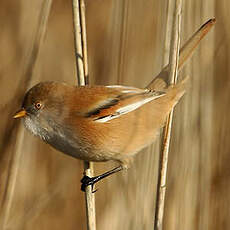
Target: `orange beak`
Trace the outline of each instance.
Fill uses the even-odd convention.
[[[14,119],[19,118],[26,116],[26,114],[27,114],[25,109],[23,108],[21,109],[17,112],[16,113],[13,117]]]

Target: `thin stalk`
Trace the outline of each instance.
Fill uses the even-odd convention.
[[[170,143],[172,123],[173,113],[173,109],[167,119],[165,128],[164,132],[163,145],[163,149],[161,157],[160,167],[159,171],[158,186],[156,206],[155,221],[155,225],[154,230],[161,230],[163,226],[163,221],[164,209],[166,189],[166,183],[167,169],[169,149]],[[180,35],[181,20],[181,16],[182,0],[176,0],[175,2],[174,19],[172,33],[171,38],[172,36],[171,43],[170,51],[169,66],[169,79],[171,84],[175,84],[177,79],[178,66],[179,60]]]
[[[86,19],[85,4],[85,0],[80,0],[80,15],[82,30],[82,38],[83,56],[84,73],[85,79],[85,84],[87,84],[89,83],[89,79],[88,62],[87,46],[87,42],[86,25]]]
[[[73,12],[74,38],[75,51],[76,61],[76,67],[78,84],[81,85],[85,85],[85,76],[84,72],[83,55],[83,50],[82,45],[83,41],[82,36],[82,31],[80,15],[80,11],[79,0],[73,0],[72,5],[73,3]]]
[[[88,84],[88,69],[87,48],[86,29],[85,8],[85,4],[84,0],[73,0],[73,11],[74,29],[75,47],[76,63],[77,77],[79,85],[83,85]],[[87,230],[96,230],[96,219],[95,200],[95,196],[92,192],[92,187],[87,185],[85,195],[86,206],[87,224]],[[84,174],[89,177],[93,177],[93,166],[92,162],[84,161]]]

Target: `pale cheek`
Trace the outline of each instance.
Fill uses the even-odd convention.
[[[28,117],[24,119],[23,120],[24,125],[32,134],[37,135],[38,135],[38,131],[37,126],[33,123],[35,122],[31,122],[33,121]]]
[[[49,136],[48,136],[46,131],[43,127],[43,130],[40,126],[40,122],[36,119],[33,119],[33,120],[29,117],[25,117],[27,118],[23,119],[24,126],[30,131],[33,135],[38,136],[42,139],[46,141],[49,139]]]

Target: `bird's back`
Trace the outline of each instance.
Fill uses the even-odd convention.
[[[79,118],[75,124],[78,129],[79,135],[84,143],[84,146],[88,146],[88,149],[91,159],[96,161],[105,160],[114,160],[119,161],[124,164],[136,153],[153,142],[159,130],[163,125],[168,114],[185,92],[185,80],[174,86],[170,86],[165,92],[165,95],[149,102],[136,109],[117,118],[102,122],[98,122],[92,119]]]

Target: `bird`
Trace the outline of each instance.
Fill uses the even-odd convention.
[[[97,176],[91,178],[85,175],[81,181],[81,190],[85,192],[86,186],[93,185],[100,180],[116,172],[129,168],[135,155],[141,150],[154,142],[161,127],[163,127],[166,119],[171,110],[185,93],[187,78],[174,85],[169,85],[164,81],[165,74],[162,74],[163,78],[159,77],[144,89],[128,86],[119,85],[97,86],[74,86],[61,82],[50,81],[44,82],[40,82],[27,91],[24,97],[21,109],[14,114],[14,118],[21,118],[25,127],[33,134],[59,151],[78,159],[95,162],[112,161],[117,162],[119,166],[101,175]],[[194,43],[194,39],[200,41],[203,35],[198,31],[195,35],[193,40],[186,44],[184,51],[179,55],[187,54],[183,62],[188,58],[187,52],[191,55],[198,42]],[[161,73],[165,73],[167,69],[166,66]],[[207,34],[207,27],[202,27]],[[183,64],[181,60],[179,67]],[[206,26],[210,26],[208,22]]]
[[[21,109],[15,114],[14,118],[22,118],[24,126],[33,134],[60,151],[73,157],[83,160],[98,162],[108,161],[112,160],[118,162],[119,166],[115,171],[129,168],[131,162],[135,154],[153,142],[159,130],[163,125],[168,114],[185,92],[185,85],[186,79],[176,85],[161,91],[116,85],[102,86],[72,86],[64,83],[51,81],[38,83],[27,92],[24,98]]]

